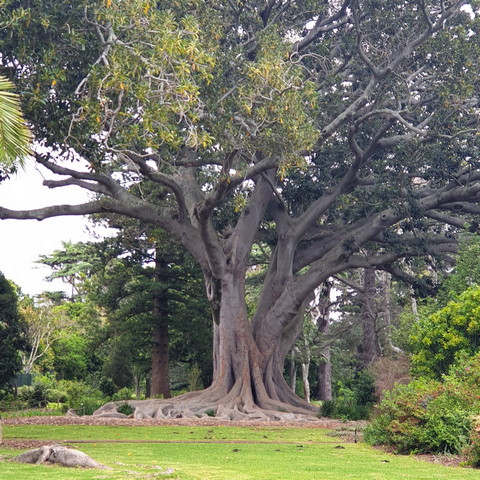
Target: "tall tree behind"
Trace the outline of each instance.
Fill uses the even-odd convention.
[[[326,401],[332,400],[332,376],[331,347],[329,341],[330,324],[331,320],[330,316],[331,312],[332,302],[330,297],[332,286],[330,282],[327,282],[316,290],[317,305],[313,312],[316,318],[316,322],[320,338],[326,339],[321,346],[321,358],[317,369],[318,387],[317,395],[319,400]]]
[[[187,361],[201,366],[207,378],[211,367],[208,363],[211,342],[207,341],[207,354],[203,345],[198,352],[198,340],[209,336],[209,305],[203,298],[203,285],[200,272],[196,269],[189,256],[174,242],[169,240],[159,232],[132,221],[128,222],[112,217],[109,222],[119,229],[118,235],[98,243],[64,244],[65,250],[59,250],[42,257],[40,261],[54,269],[51,277],[64,278],[74,287],[79,300],[89,301],[106,310],[111,323],[114,335],[117,339],[112,346],[112,357],[106,364],[107,371],[114,376],[119,387],[125,386],[133,372],[146,374],[147,363],[151,396],[170,397],[169,367],[169,331],[174,329],[175,359]],[[179,347],[178,335],[183,336],[183,345]],[[122,362],[123,367],[121,376],[118,362]],[[121,355],[119,348],[129,351]],[[195,327],[187,324],[194,320]]]

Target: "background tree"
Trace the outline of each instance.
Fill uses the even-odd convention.
[[[23,368],[24,373],[35,373],[56,375],[60,379],[72,380],[85,379],[89,376],[98,376],[98,371],[103,361],[101,346],[106,340],[105,328],[101,323],[101,316],[98,310],[88,303],[67,301],[59,292],[45,292],[35,298],[27,297],[22,297],[18,307],[25,327],[25,336],[28,341],[28,346],[22,354]]]
[[[26,348],[26,341],[20,316],[18,310],[18,297],[15,289],[9,281],[0,272],[0,389],[8,389],[12,387],[11,382],[15,375],[21,371],[22,365],[20,352]]]
[[[23,353],[22,357],[23,369],[24,373],[32,373],[35,364],[46,354],[47,354],[53,343],[58,337],[61,330],[69,322],[61,321],[65,318],[60,318],[52,311],[53,305],[44,303],[41,305],[35,304],[34,299],[27,297],[22,299],[20,306],[20,313],[24,322],[29,346],[28,350]]]
[[[159,402],[157,414],[167,416],[216,409],[217,414],[229,417],[257,416],[282,417],[281,412],[312,413],[315,409],[294,395],[283,378],[284,359],[299,334],[309,296],[320,283],[345,270],[402,267],[401,258],[455,252],[456,235],[479,212],[478,127],[478,18],[461,11],[467,0],[452,2],[351,0],[320,2],[222,2],[210,5],[182,1],[72,2],[67,6],[46,0],[32,4],[7,0],[0,15],[0,48],[4,65],[23,89],[25,110],[38,138],[57,152],[36,155],[36,161],[63,178],[44,182],[50,187],[78,185],[97,195],[84,205],[64,205],[18,212],[0,208],[0,218],[37,219],[66,214],[114,213],[132,217],[165,230],[178,239],[200,265],[214,314],[214,370],[212,386],[202,393],[190,394],[166,405]],[[273,248],[255,311],[249,316],[244,293],[246,276],[254,243],[264,241]],[[60,163],[82,155],[88,165]]]
[[[112,217],[105,223],[116,226],[117,234],[101,242],[94,243],[64,244],[65,250],[41,257],[41,262],[55,269],[51,277],[64,278],[70,283],[74,280],[77,293],[76,302],[84,301],[103,311],[110,331],[109,353],[103,366],[103,375],[114,380],[117,388],[131,387],[133,380],[138,387],[141,380],[148,380],[148,396],[170,397],[170,360],[200,366],[205,380],[211,379],[211,325],[208,304],[204,297],[201,273],[187,253],[174,241],[168,238],[159,231],[135,221]]]

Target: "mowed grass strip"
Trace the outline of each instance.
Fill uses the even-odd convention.
[[[172,442],[211,441],[233,441],[274,442],[337,442],[341,440],[331,438],[327,429],[313,428],[252,427],[254,428],[214,426],[209,427],[167,426],[134,426],[130,427],[116,426],[105,426],[67,425],[63,426],[49,425],[4,425],[4,439],[25,439],[67,441],[168,441]]]
[[[37,466],[0,462],[0,480],[17,480],[30,478],[54,480],[133,479],[149,479],[162,478],[184,480],[354,480],[467,480],[480,478],[480,472],[472,469],[445,467],[419,461],[414,458],[390,455],[362,444],[344,443],[307,443],[306,438],[309,429],[280,429],[274,428],[267,431],[274,431],[278,442],[280,433],[290,443],[254,443],[250,444],[212,443],[169,443],[165,444],[145,443],[88,443],[76,446],[96,460],[109,466],[112,470],[93,470],[71,469],[55,466]],[[68,426],[62,432],[79,440],[102,439],[103,427]],[[180,429],[171,427],[116,427],[124,437],[129,431],[131,440],[138,440],[144,429],[152,430],[158,440]],[[260,429],[243,428],[215,427],[225,436],[255,441]],[[39,433],[35,438],[45,438],[46,432],[54,432],[51,426],[28,426]],[[196,435],[201,439],[211,428],[185,427],[188,432],[197,430]],[[18,453],[0,448],[0,455]],[[260,430],[262,437],[266,430]],[[291,430],[288,434],[281,430]]]

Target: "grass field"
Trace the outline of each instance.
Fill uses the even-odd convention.
[[[111,468],[110,470],[85,470],[43,465],[38,466],[18,464],[5,461],[0,461],[0,480],[45,479],[51,480],[136,479],[223,480],[399,480],[459,480],[480,479],[480,471],[429,464],[413,458],[390,455],[361,444],[345,443],[340,439],[328,435],[328,431],[321,429],[269,428],[189,427],[51,426],[39,425],[23,425],[19,426],[4,426],[4,438],[31,439],[43,440],[46,444],[69,440],[71,445]],[[0,444],[0,455],[11,455],[19,452],[3,448]]]

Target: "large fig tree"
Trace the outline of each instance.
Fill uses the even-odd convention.
[[[409,256],[437,256],[454,250],[457,230],[475,227],[480,195],[480,171],[477,166],[479,27],[473,0],[251,0],[231,1],[75,0],[65,3],[52,0],[4,0],[0,17],[0,48],[4,70],[21,88],[25,111],[37,139],[47,148],[38,149],[35,160],[60,178],[43,182],[51,189],[74,184],[93,193],[90,202],[80,205],[59,205],[26,211],[0,210],[0,218],[41,219],[53,216],[115,212],[164,228],[190,252],[202,268],[214,319],[214,379],[210,388],[143,409],[154,416],[194,413],[211,409],[229,418],[314,413],[314,408],[293,394],[282,376],[284,359],[301,330],[303,310],[316,286],[338,272],[356,268],[387,269],[399,275]],[[253,247],[258,252],[271,253],[255,312],[250,315],[243,295]]]

